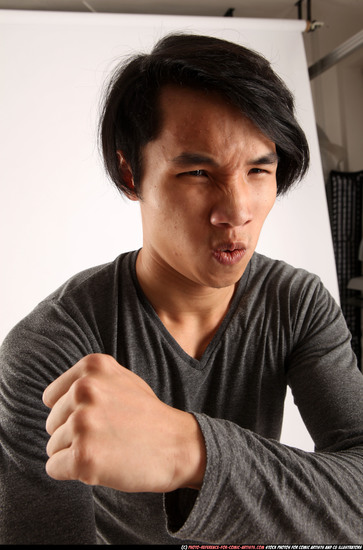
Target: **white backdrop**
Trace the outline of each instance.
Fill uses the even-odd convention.
[[[258,248],[263,253],[317,273],[338,301],[338,291],[333,251],[310,88],[302,37],[305,22],[231,18],[11,11],[0,10],[0,159],[1,165],[0,224],[0,342],[15,323],[25,315],[42,299],[75,273],[85,268],[112,260],[123,251],[139,248],[142,244],[141,223],[137,204],[120,197],[105,176],[96,143],[96,132],[100,92],[109,73],[121,57],[140,50],[148,51],[158,38],[173,30],[213,35],[235,41],[259,51],[267,57],[295,95],[298,117],[307,135],[311,148],[311,169],[303,183],[286,197],[278,200],[264,227]],[[311,442],[289,398],[283,433],[284,442],[311,450]]]

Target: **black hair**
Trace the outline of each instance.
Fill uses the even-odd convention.
[[[132,171],[136,194],[140,197],[140,182],[142,178],[142,152],[145,145],[157,137],[161,127],[161,114],[157,106],[161,88],[169,84],[216,93],[229,103],[235,106],[257,126],[265,136],[275,143],[279,160],[277,172],[277,191],[280,196],[304,176],[309,164],[309,147],[304,133],[294,115],[294,97],[279,76],[273,71],[269,62],[261,55],[240,45],[213,37],[189,34],[171,34],[160,40],[149,54],[136,55],[121,65],[111,77],[105,94],[99,129],[100,140],[106,171],[118,188],[126,194],[131,194],[130,188],[123,178],[117,151],[121,151]]]

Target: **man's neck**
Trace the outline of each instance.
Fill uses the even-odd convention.
[[[235,289],[235,285],[222,288],[216,288],[204,287],[185,278],[178,273],[166,267],[146,254],[141,249],[136,264],[136,272],[140,286],[162,322],[182,348],[190,355],[199,359],[217,331],[228,310]]]

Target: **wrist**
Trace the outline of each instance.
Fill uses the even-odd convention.
[[[179,411],[183,416],[182,422],[179,423],[181,437],[179,439],[178,449],[176,456],[175,474],[178,488],[190,488],[199,490],[203,482],[206,466],[206,448],[203,434],[197,421],[193,414]]]

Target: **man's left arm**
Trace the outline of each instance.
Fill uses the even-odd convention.
[[[201,491],[193,496],[181,490],[165,496],[170,530],[177,537],[189,537],[217,543],[303,543],[363,543],[363,377],[357,366],[350,344],[350,335],[340,309],[321,284],[317,284],[304,296],[299,294],[298,314],[290,317],[294,342],[287,364],[287,378],[304,421],[315,443],[315,453],[305,452],[262,437],[225,420],[212,418],[202,414],[196,414],[207,445],[207,466]]]

